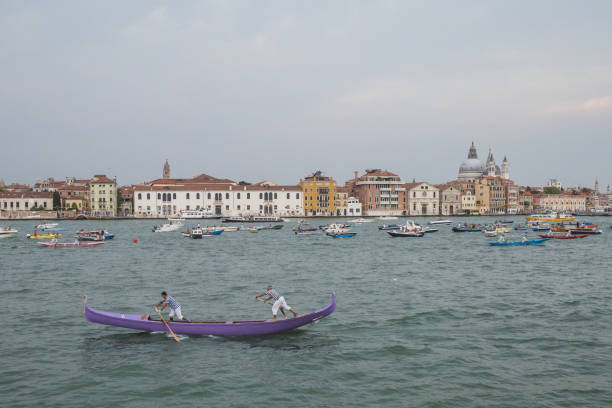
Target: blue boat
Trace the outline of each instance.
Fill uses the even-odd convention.
[[[353,237],[358,233],[354,232],[349,232],[347,233],[343,233],[331,234],[327,234],[335,238],[351,238]]]
[[[550,227],[532,226],[518,226],[514,228],[516,229],[514,230],[521,231],[550,231]]]
[[[538,239],[524,241],[520,241],[502,242],[489,242],[489,245],[494,246],[517,246],[536,245],[544,243],[544,242],[549,240],[549,238],[542,238]]]
[[[225,231],[221,230],[217,230],[213,231],[203,231],[202,237],[203,236],[215,236],[220,235]]]

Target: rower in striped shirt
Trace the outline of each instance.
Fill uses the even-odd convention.
[[[188,320],[181,314],[181,307],[180,303],[173,298],[174,297],[168,295],[166,291],[160,293],[163,299],[157,303],[158,307],[163,304],[161,311],[165,310],[165,307],[169,305],[171,310],[170,309],[169,320],[173,320],[174,316],[176,315],[178,319],[183,320]]]
[[[268,285],[265,292],[255,296],[255,300],[265,296],[269,297],[262,301],[267,302],[272,299],[276,300],[275,301],[272,308],[273,317],[273,321],[277,321],[277,313],[280,308],[283,315],[286,320],[287,318],[284,310],[286,309],[293,313],[294,318],[298,316],[298,313],[286,303],[285,298],[278,293],[271,285]]]

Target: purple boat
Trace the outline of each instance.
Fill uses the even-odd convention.
[[[176,334],[233,336],[240,335],[262,335],[282,332],[294,329],[317,321],[333,313],[336,307],[335,294],[332,294],[330,304],[326,307],[310,313],[286,320],[222,321],[167,321],[171,328]],[[168,330],[161,320],[154,319],[148,315],[114,313],[101,311],[94,309],[85,304],[85,318],[90,322],[144,331],[157,332],[167,332]]]

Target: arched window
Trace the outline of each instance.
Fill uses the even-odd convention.
[[[267,202],[268,198],[268,194],[266,191],[264,194],[264,200],[266,200]]]
[[[166,193],[163,193],[162,197],[162,201],[164,201],[165,202],[167,198]]]
[[[157,195],[157,199],[160,200],[161,200],[162,196],[161,198],[161,193],[158,193]]]

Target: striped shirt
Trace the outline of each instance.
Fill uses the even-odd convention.
[[[174,310],[175,310],[181,307],[180,303],[177,301],[172,297],[168,295],[164,301],[163,299],[163,302],[169,304],[170,308]]]
[[[277,299],[278,301],[281,296],[275,289],[269,289],[271,290],[266,290],[265,294],[272,297],[276,302]]]

